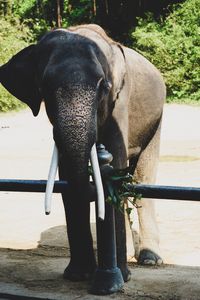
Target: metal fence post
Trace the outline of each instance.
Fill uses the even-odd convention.
[[[105,220],[103,221],[99,219],[96,220],[97,230],[97,238],[98,260],[98,267],[95,273],[94,279],[92,287],[91,292],[95,294],[109,294],[114,293],[118,291],[122,288],[124,283],[121,271],[117,266],[116,244],[115,223],[115,214],[113,206],[105,202]],[[104,146],[101,143],[97,148],[98,156],[100,167],[102,174],[104,174],[112,170],[112,166],[109,165],[113,158],[111,154],[107,151],[106,151]],[[104,186],[105,197],[106,195],[106,191]]]

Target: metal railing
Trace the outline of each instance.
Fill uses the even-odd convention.
[[[134,190],[137,193],[141,194],[143,198],[149,198],[175,200],[196,201],[200,201],[200,188],[193,187],[171,186],[156,185],[134,184],[130,184],[130,188]],[[21,192],[45,192],[47,180],[26,180],[4,179],[0,179],[0,191]],[[62,193],[67,187],[67,181],[55,181],[53,193]]]

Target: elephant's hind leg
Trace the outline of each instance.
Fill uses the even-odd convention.
[[[139,256],[137,259],[139,264],[148,265],[158,265],[162,264],[162,259],[160,255],[159,242],[159,236],[158,227],[156,222],[155,209],[155,200],[146,199],[138,200],[138,205],[141,207],[137,209],[138,214],[139,226]],[[154,184],[155,182],[158,162],[159,156],[160,134],[160,125],[155,134],[150,142],[140,156],[136,168],[135,174],[135,178],[139,183]]]

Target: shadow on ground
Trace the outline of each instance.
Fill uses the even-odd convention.
[[[150,299],[174,299],[200,299],[200,290],[199,279],[200,267],[193,267],[170,265],[165,265],[161,267],[150,267],[146,268],[137,266],[135,263],[130,264],[132,275],[132,280],[124,285],[124,289],[115,295],[105,296],[96,296],[89,294],[91,282],[70,282],[63,279],[62,274],[69,260],[69,252],[67,242],[61,242],[65,237],[65,233],[64,226],[57,226],[46,231],[41,234],[41,239],[37,248],[26,250],[0,249],[0,299],[34,299],[38,299],[70,300],[81,299],[85,300],[100,299],[128,299],[141,299],[145,300]],[[55,247],[55,243],[59,244]]]

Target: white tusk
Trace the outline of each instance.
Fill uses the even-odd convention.
[[[103,220],[104,220],[105,216],[105,200],[103,186],[101,176],[98,159],[97,157],[96,144],[95,144],[92,146],[90,158],[91,164],[93,170],[93,174],[96,187],[97,191],[97,195],[98,213],[98,217]]]
[[[45,214],[48,215],[50,214],[51,210],[51,204],[53,188],[58,166],[58,150],[56,144],[54,144],[54,147],[51,162],[48,177],[47,186],[46,184],[45,201]]]

